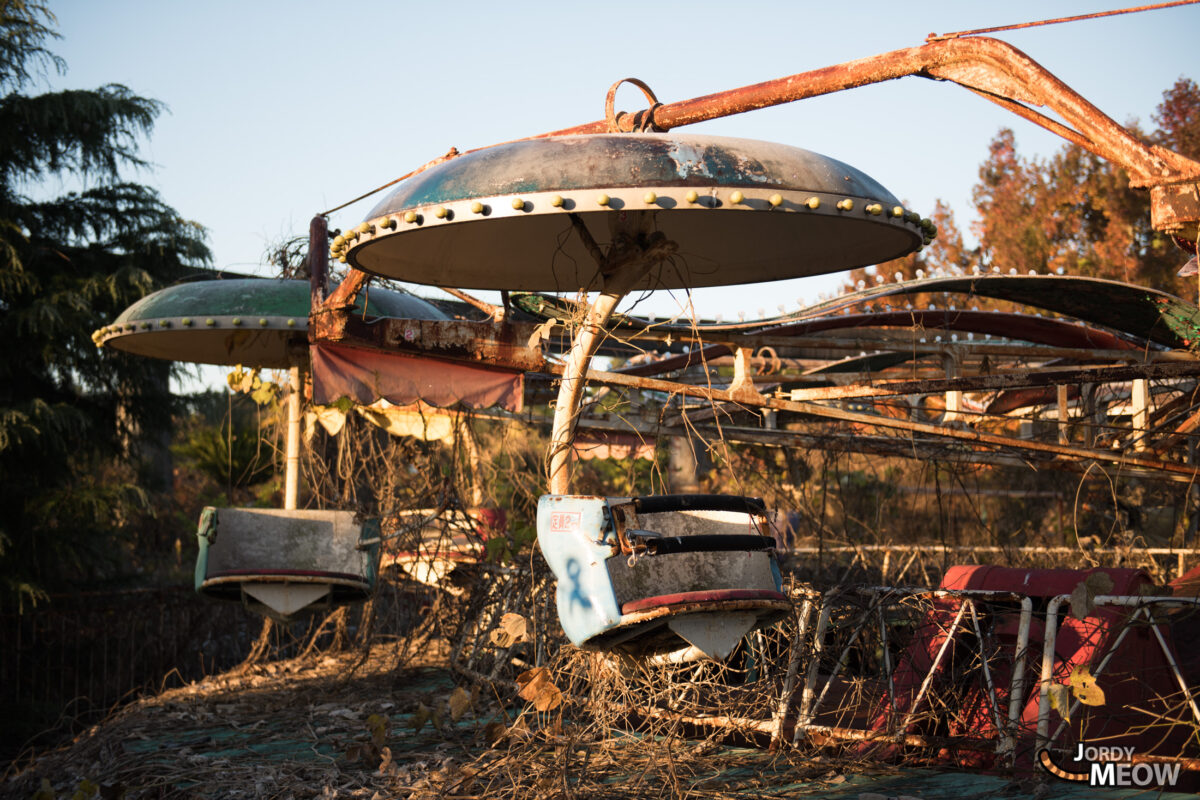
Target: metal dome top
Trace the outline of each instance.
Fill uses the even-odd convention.
[[[206,280],[175,285],[151,293],[127,308],[112,325],[103,327],[92,335],[98,346],[105,345],[137,355],[195,363],[226,365],[242,364],[272,368],[290,367],[289,347],[306,344],[311,291],[309,281],[251,278]],[[415,319],[447,319],[446,315],[430,303],[404,292],[372,287],[367,294],[367,305],[364,313],[361,294],[352,313]]]
[[[877,263],[912,252],[933,236],[932,224],[904,208],[890,192],[866,174],[839,161],[788,145],[727,137],[642,133],[564,136],[517,141],[468,153],[430,168],[406,180],[371,211],[363,224],[334,240],[333,255],[366,272],[420,283],[468,288],[567,291],[598,288],[602,282],[594,259],[572,227],[571,215],[577,215],[597,243],[608,243],[615,220],[635,211],[653,214],[653,226],[678,246],[675,257],[655,267],[636,288],[684,288],[757,282],[825,273]]]

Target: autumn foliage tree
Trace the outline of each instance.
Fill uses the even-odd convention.
[[[52,16],[42,3],[0,0],[0,333],[5,348],[0,364],[0,603],[30,600],[57,581],[92,578],[100,561],[114,553],[113,541],[142,493],[136,475],[122,481],[107,474],[114,463],[138,455],[130,449],[131,434],[148,431],[164,421],[169,406],[164,364],[97,349],[89,335],[147,292],[209,261],[202,228],[181,218],[153,189],[124,179],[124,171],[147,166],[137,155],[137,145],[163,107],[116,84],[90,90],[26,93],[49,72],[65,67],[44,45],[55,36]],[[55,195],[51,189],[64,184],[78,189]]]
[[[979,221],[975,230],[979,240],[981,264],[1002,269],[1049,271],[1127,281],[1177,293],[1184,287],[1174,274],[1186,258],[1167,237],[1151,228],[1149,192],[1131,188],[1125,170],[1074,145],[1067,145],[1049,160],[1024,159],[1017,153],[1011,131],[1004,130],[993,140],[974,195]],[[1200,89],[1191,79],[1181,78],[1166,92],[1153,117],[1157,129],[1147,134],[1130,125],[1135,134],[1192,158],[1200,157]]]
[[[1149,193],[1129,186],[1129,175],[1120,167],[1069,143],[1049,159],[1026,158],[1019,153],[1013,130],[1003,128],[990,143],[972,195],[977,219],[971,228],[979,245],[967,249],[950,209],[939,202],[931,217],[939,228],[938,238],[921,252],[881,265],[872,271],[858,270],[850,277],[851,288],[860,280],[873,285],[876,272],[890,282],[898,271],[906,280],[916,277],[918,269],[925,274],[979,271],[1022,274],[1051,272],[1121,280],[1177,293],[1187,290],[1175,273],[1187,258],[1169,238],[1151,228]],[[1194,159],[1200,159],[1200,87],[1190,79],[1180,78],[1164,95],[1153,116],[1154,130],[1146,134],[1130,125],[1135,135]]]

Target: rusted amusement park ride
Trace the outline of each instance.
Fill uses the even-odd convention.
[[[855,595],[866,626],[918,593],[928,601],[910,645],[892,655],[883,641],[886,701],[855,721],[835,718],[828,709],[844,685],[850,643],[831,669],[789,667],[778,711],[760,731],[894,748],[952,739],[965,729],[989,731],[987,763],[1028,764],[1037,748],[1061,748],[1064,735],[1134,745],[1142,757],[1200,769],[1197,659],[1183,652],[1169,622],[1199,601],[1150,591],[1135,570],[1053,571],[954,568],[936,589],[862,588],[834,595],[785,592],[765,507],[755,498],[701,495],[609,497],[570,494],[574,438],[601,432],[750,442],[767,445],[1084,471],[1097,464],[1151,480],[1193,483],[1199,475],[1190,436],[1200,425],[1200,411],[1192,398],[1200,371],[1200,308],[1182,299],[1128,284],[1060,275],[944,274],[868,287],[779,318],[738,323],[654,321],[616,313],[629,292],[778,280],[877,264],[917,250],[936,236],[936,228],[868,176],[842,163],[791,146],[674,133],[685,125],[907,76],[953,82],[1126,169],[1133,185],[1150,191],[1154,227],[1194,254],[1200,226],[1200,163],[1134,137],[1019,50],[997,40],[964,36],[688,100],[661,104],[642,82],[650,106],[635,113],[614,112],[614,84],[603,120],[465,153],[453,151],[407,174],[356,228],[331,239],[323,215],[312,222],[311,357],[314,401],[426,402],[521,410],[526,397],[558,382],[547,463],[549,490],[538,508],[539,545],[557,580],[559,620],[580,647],[677,660],[727,656],[747,632],[797,612],[799,640],[830,650],[848,595]],[[455,289],[501,289],[502,307],[474,301],[484,320],[392,317],[365,321],[352,305],[372,275]],[[1102,685],[1123,659],[1162,677],[1135,689],[1106,686],[1112,701],[1147,708],[1179,725],[1149,734],[1117,712],[1083,722],[1058,697],[1087,664]],[[982,668],[971,708],[935,734],[920,729],[918,709],[952,660],[972,659]],[[654,419],[595,415],[584,402],[587,386],[656,395]],[[650,353],[619,370],[592,369],[596,352],[633,353]],[[983,313],[970,307],[980,296],[1010,301],[1037,313]],[[327,251],[350,269],[339,286],[327,288]],[[945,308],[913,309],[912,295],[945,295]],[[827,420],[828,431],[792,430],[794,420]],[[538,292],[595,293],[590,304]]]

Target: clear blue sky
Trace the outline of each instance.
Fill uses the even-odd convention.
[[[216,266],[255,274],[267,244],[306,231],[309,218],[456,147],[463,150],[601,118],[605,91],[619,77],[638,76],[669,102],[918,44],[929,34],[1117,8],[1116,2],[797,2],[372,2],[104,0],[52,2],[63,38],[52,46],[68,62],[69,72],[49,81],[56,89],[119,82],[169,105],[144,150],[157,169],[145,176],[181,214],[208,227]],[[906,79],[693,126],[692,131],[781,141],[851,162],[925,214],[939,197],[955,208],[961,228],[969,228],[971,188],[989,141],[1002,126],[1013,127],[1022,153],[1048,155],[1060,146],[1059,140],[952,84]],[[1200,80],[1200,5],[998,34],[1052,71],[1119,122],[1148,119],[1162,94],[1181,74]],[[769,313],[829,290],[839,282],[826,276],[797,282],[697,292],[696,307],[703,314]],[[368,200],[332,217],[335,228],[357,223],[373,203]],[[630,87],[620,94],[617,108],[641,108],[641,96]],[[667,313],[677,304],[664,297],[639,308]]]

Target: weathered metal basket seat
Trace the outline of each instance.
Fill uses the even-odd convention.
[[[557,607],[563,628],[573,643],[584,648],[621,651],[641,655],[681,650],[690,645],[712,658],[724,658],[750,629],[775,621],[789,609],[774,552],[775,540],[766,533],[765,509],[760,499],[723,495],[672,495],[629,498],[550,495],[541,497],[538,513],[538,543],[557,580]]]
[[[379,528],[377,520],[360,521],[350,511],[225,508],[209,507],[202,512],[198,532],[199,553],[195,569],[195,587],[198,592],[212,598],[242,602],[256,612],[283,619],[307,611],[366,600],[374,590],[379,562]]]

